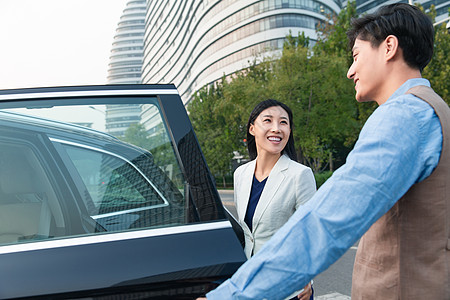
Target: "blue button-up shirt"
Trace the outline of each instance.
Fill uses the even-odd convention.
[[[432,107],[418,98],[405,92],[415,85],[430,85],[426,79],[409,79],[383,104],[379,106],[366,122],[353,149],[347,158],[346,164],[339,168],[305,205],[301,207],[279,231],[264,245],[260,251],[243,265],[234,275],[215,290],[207,294],[208,299],[282,299],[310,281],[313,277],[325,270],[332,264],[368,230],[371,225],[391,208],[407,191],[412,185],[428,177],[438,164],[442,146],[442,135],[440,122]]]

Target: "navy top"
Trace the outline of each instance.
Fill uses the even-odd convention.
[[[268,177],[266,177],[263,181],[259,182],[254,175],[253,180],[252,187],[248,204],[246,214],[244,219],[245,223],[249,226],[250,231],[252,231],[252,222],[255,211],[261,195],[266,183]]]

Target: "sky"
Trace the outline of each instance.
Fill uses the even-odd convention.
[[[52,86],[107,84],[107,72],[111,48],[116,28],[128,0],[0,0],[0,89]]]

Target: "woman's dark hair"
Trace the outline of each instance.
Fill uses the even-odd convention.
[[[422,71],[432,58],[434,43],[434,30],[433,25],[429,17],[427,16],[416,7],[405,3],[397,3],[380,7],[375,13],[366,15],[352,20],[351,28],[347,33],[350,49],[352,49],[357,38],[371,43],[372,47],[377,47],[390,35],[396,36],[399,42],[399,46],[402,50],[405,62],[411,67]]]
[[[257,152],[255,140],[254,136],[250,134],[249,130],[251,125],[253,125],[257,117],[266,109],[271,107],[278,106],[284,109],[288,113],[290,128],[290,133],[288,141],[285,147],[281,153],[288,155],[291,160],[297,161],[297,157],[295,149],[293,134],[293,115],[291,109],[286,105],[276,100],[271,99],[267,99],[257,104],[251,113],[248,121],[247,128],[247,146],[249,154],[251,160],[254,160],[257,156]]]

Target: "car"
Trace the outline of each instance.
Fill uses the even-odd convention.
[[[151,85],[104,85],[0,90],[0,298],[77,299],[193,299],[206,293],[231,276],[246,259],[242,247],[242,234],[236,221],[223,205],[182,101],[174,85],[169,84]]]

